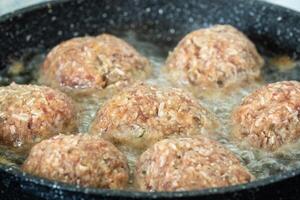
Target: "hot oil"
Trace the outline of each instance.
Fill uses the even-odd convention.
[[[277,153],[270,153],[254,149],[240,147],[230,140],[230,118],[233,108],[241,102],[242,98],[246,96],[256,89],[268,82],[273,82],[283,80],[294,80],[300,77],[300,63],[294,62],[286,57],[282,58],[265,58],[266,64],[262,71],[264,81],[250,84],[226,96],[211,98],[198,99],[201,104],[211,111],[215,113],[220,123],[220,127],[216,132],[214,138],[228,148],[238,156],[249,170],[258,178],[262,178],[300,167],[300,141],[292,145],[281,148]],[[145,82],[156,85],[169,87],[172,85],[167,81],[166,74],[162,72],[162,67],[167,55],[165,51],[151,43],[138,40],[134,33],[130,32],[125,35],[124,39],[134,46],[137,50],[151,61],[153,68],[153,75]],[[36,72],[43,60],[45,54],[39,54],[34,56],[26,63],[18,61],[11,66],[15,69],[7,69],[0,75],[0,81],[2,85],[6,85],[12,81],[19,83],[36,83],[37,77]],[[83,133],[88,131],[89,126],[98,109],[104,103],[106,99],[94,98],[82,98],[75,99],[80,109],[78,116],[80,120],[79,125],[79,131]],[[0,146],[0,163],[11,165],[18,166],[23,162],[26,157],[28,151],[22,151],[14,149],[8,149],[4,146]],[[136,153],[128,153],[127,149],[123,149],[128,157],[129,165],[132,173],[137,156]],[[286,68],[283,61],[288,61]],[[8,72],[18,72],[15,74],[8,74]],[[276,60],[280,62],[280,67],[277,65]],[[27,80],[29,75],[31,78],[30,82]],[[26,80],[21,80],[24,75]],[[31,72],[27,70],[29,68]]]
[[[226,96],[221,96],[214,98],[204,98],[198,99],[200,104],[201,104],[209,110],[215,113],[220,123],[220,127],[217,131],[216,129],[217,135],[212,137],[217,140],[237,155],[251,172],[258,178],[262,178],[277,174],[280,172],[287,171],[295,168],[300,167],[300,141],[292,146],[287,146],[281,149],[276,153],[271,153],[254,149],[240,147],[230,139],[230,129],[231,131],[230,123],[231,113],[235,106],[239,105],[243,97],[247,96],[256,89],[269,82],[272,82],[284,80],[296,80],[294,71],[300,71],[300,63],[295,62],[290,58],[285,55],[274,58],[269,58],[265,57],[266,65],[262,70],[262,74],[264,81],[259,81],[242,88]],[[124,39],[133,45],[144,55],[149,58],[154,68],[154,76],[146,82],[162,86],[172,86],[167,80],[166,74],[162,73],[162,67],[166,58],[158,47],[149,43],[138,41],[134,35],[131,33]]]

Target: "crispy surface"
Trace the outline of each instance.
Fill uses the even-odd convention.
[[[135,49],[124,41],[114,36],[107,34],[102,34],[96,37],[84,37],[74,38],[64,42],[53,48],[47,56],[41,69],[40,72],[41,77],[40,82],[44,83],[53,87],[64,90],[68,89],[75,90],[102,90],[108,87],[126,85],[135,80],[145,79],[150,74],[150,64],[148,60],[137,52]]]
[[[46,86],[28,85],[18,85],[13,83],[9,86],[4,87],[0,87],[0,143],[16,146],[21,146],[25,143],[26,144],[34,143],[54,135],[60,132],[68,133],[77,130],[76,109],[72,100],[62,92],[54,90]]]
[[[260,69],[264,62],[262,58],[258,53],[254,45],[246,36],[230,25],[217,25],[210,28],[200,29],[190,33],[183,38],[167,59],[166,64],[166,69],[170,76],[170,79],[176,84],[180,84],[193,87],[199,90],[196,91],[209,92],[213,90],[225,89],[229,87],[235,87],[246,81],[251,81],[258,78],[260,75]]]
[[[22,167],[24,171],[34,175],[62,182],[84,186],[100,188],[120,189],[126,187],[128,180],[128,171],[127,160],[119,150],[110,143],[102,139],[90,136],[86,134],[79,134],[77,135],[62,135],[56,136],[47,140],[44,140],[33,147],[27,159]]]
[[[136,165],[135,178],[135,182],[139,189],[149,191],[175,191],[201,189],[215,187],[222,187],[249,182],[254,177],[241,164],[239,160],[229,151],[217,142],[201,136],[193,138],[175,138],[163,140],[155,144],[142,154]]]
[[[240,141],[244,141],[254,147],[269,150],[275,150],[284,144],[295,142],[300,137],[300,124],[299,120],[300,102],[300,83],[295,81],[284,81],[266,85],[244,98],[240,106],[235,109],[232,115],[233,127],[234,127],[233,136]]]
[[[138,84],[134,86],[108,100],[98,112],[94,120],[91,125],[90,130],[92,134],[100,135],[117,145],[126,145],[136,149],[143,150],[150,145],[162,139],[171,135],[188,135],[205,134],[216,128],[217,124],[216,120],[213,115],[200,105],[191,96],[179,89],[171,88],[158,88],[150,85],[142,84]]]

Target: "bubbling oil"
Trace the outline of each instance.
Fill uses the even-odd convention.
[[[280,64],[280,69],[277,68],[272,59],[265,57],[266,65],[262,71],[263,81],[247,85],[247,86],[240,88],[226,96],[222,96],[222,98],[198,98],[200,104],[201,104],[216,115],[219,121],[220,125],[213,138],[217,140],[222,144],[229,149],[239,157],[245,166],[255,175],[257,179],[266,177],[300,167],[300,141],[294,144],[282,148],[275,153],[266,152],[261,150],[241,147],[237,144],[230,140],[230,123],[231,113],[235,106],[239,105],[243,97],[247,96],[256,89],[269,82],[273,82],[283,80],[296,79],[294,75],[300,73],[300,64],[296,62],[292,64],[288,62],[289,65],[287,70],[282,70],[282,61]],[[172,87],[171,83],[167,80],[166,73],[163,73],[162,69],[167,55],[165,50],[151,43],[138,40],[136,36],[133,32],[127,32],[123,38],[125,40],[136,48],[142,54],[149,59],[153,67],[153,72],[151,77],[144,82],[161,86]],[[14,76],[10,74],[4,73],[0,76],[0,84],[7,85],[10,81],[14,81],[18,83],[29,83],[22,79],[22,69],[28,69],[24,75],[27,79],[31,75],[30,83],[36,83],[37,77],[36,72],[44,59],[45,53],[32,56],[31,60],[25,63],[19,61],[15,62],[9,67],[15,67],[15,69],[9,69],[5,72],[20,72]],[[75,99],[80,109],[78,114],[79,122],[79,132],[83,133],[88,132],[89,126],[95,115],[98,109],[102,106],[106,99],[94,97],[97,99],[85,98],[79,99]],[[17,167],[23,162],[28,152],[27,150],[22,153],[18,150],[7,149],[6,147],[0,145],[0,163],[4,164],[13,165]],[[136,161],[137,153],[131,153],[125,150],[126,155],[128,159],[131,172],[131,176]],[[132,188],[131,184],[128,189]],[[20,67],[20,63],[24,65]]]
[[[265,57],[266,65],[261,72],[264,80],[256,82],[240,88],[226,96],[222,96],[221,98],[198,98],[199,103],[215,114],[219,121],[220,125],[215,136],[212,138],[217,140],[226,147],[238,156],[251,173],[255,175],[257,179],[266,177],[300,167],[300,141],[292,145],[286,146],[280,149],[276,153],[272,153],[261,150],[250,148],[243,148],[231,140],[230,141],[231,121],[231,114],[234,107],[238,106],[242,100],[242,98],[248,95],[255,90],[267,83],[285,80],[296,80],[295,71],[299,71],[300,63],[295,62],[291,65],[292,60],[286,63],[288,69],[283,71],[284,66],[284,62],[275,63],[273,58]],[[146,81],[151,84],[155,84],[161,86],[172,87],[171,83],[167,79],[167,74],[162,72],[162,68],[166,58],[158,47],[150,43],[137,40],[133,33],[129,33],[124,39],[126,40],[134,46],[143,54],[148,58],[149,58],[154,68],[153,77]],[[277,56],[275,60],[288,60],[287,55]]]

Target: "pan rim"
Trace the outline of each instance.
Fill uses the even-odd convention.
[[[8,20],[9,20],[14,17],[22,17],[22,15],[27,13],[33,11],[40,9],[45,8],[48,6],[56,5],[57,4],[61,4],[73,1],[71,0],[44,0],[46,1],[30,5],[23,8],[18,9],[13,11],[7,12],[9,13],[5,13],[2,15],[0,15],[0,23],[2,23]],[[83,0],[77,0],[77,2],[81,2]]]
[[[82,193],[83,194],[99,195],[103,197],[133,197],[138,198],[140,197],[157,199],[155,198],[194,197],[217,195],[220,195],[228,193],[234,193],[239,192],[245,190],[256,190],[261,187],[266,186],[273,183],[277,183],[288,179],[295,176],[300,175],[300,168],[280,173],[281,174],[271,176],[264,178],[255,180],[248,183],[235,185],[226,187],[214,188],[209,188],[205,189],[184,191],[162,192],[153,192],[129,190],[105,189],[76,186],[69,184],[64,183],[57,181],[53,181],[48,179],[35,176],[22,171],[16,168],[0,164],[0,173],[6,173],[18,179],[24,183],[31,183],[50,188],[62,190],[68,192]]]
[[[74,192],[78,193],[87,194],[98,195],[103,197],[144,198],[156,199],[159,198],[201,197],[209,195],[218,195],[222,194],[239,192],[245,190],[257,189],[258,187],[262,187],[273,183],[277,183],[288,179],[296,176],[300,176],[300,167],[289,171],[284,172],[264,178],[255,180],[248,183],[242,184],[219,188],[212,188],[197,190],[186,191],[164,192],[149,192],[137,191],[123,190],[101,189],[94,188],[80,187],[56,181],[53,181],[28,174],[22,171],[0,163],[0,173],[4,173],[8,174],[13,177],[20,179],[24,183],[26,182],[50,188],[56,188],[68,192]],[[31,5],[24,8],[13,11],[0,16],[0,24],[9,20],[15,17],[22,17],[22,15],[32,11],[45,8],[50,5],[63,4],[68,2],[72,2],[72,0],[53,0]],[[266,5],[270,7],[274,7],[291,12],[296,15],[300,18],[300,12],[279,5],[275,5],[271,3],[261,0],[256,1],[250,0],[252,4],[253,3],[260,3]],[[84,0],[76,0],[76,3],[84,2]],[[241,2],[240,0],[236,0],[237,2]]]

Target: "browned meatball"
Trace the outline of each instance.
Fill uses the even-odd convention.
[[[18,85],[13,83],[9,86],[4,87],[0,87],[0,143],[8,145],[18,146],[34,143],[54,135],[60,132],[68,133],[76,130],[77,124],[75,106],[72,100],[63,93],[44,86],[30,85]]]
[[[254,45],[246,36],[230,25],[217,25],[210,28],[200,29],[189,34],[182,39],[174,50],[169,56],[166,62],[166,69],[170,76],[170,78],[175,84],[182,85],[193,88],[202,95],[205,93],[211,93],[215,91],[222,91],[219,89],[226,89],[235,87],[246,81],[251,81],[258,78],[260,75],[260,69],[264,63],[262,58],[258,53]]]
[[[127,160],[120,151],[109,142],[99,138],[96,138],[86,134],[80,134],[76,135],[60,135],[41,142],[35,145],[32,149],[28,157],[22,167],[23,170],[31,174],[49,179],[82,186],[101,188],[109,188],[116,189],[123,188],[127,185],[128,179],[128,169]]]
[[[252,180],[253,176],[249,173],[247,169],[243,167],[238,159],[228,150],[216,142],[202,136],[193,138],[175,138],[163,140],[155,144],[142,154],[136,165],[135,178],[135,182],[140,190],[155,191],[175,191],[201,189],[215,187],[223,187],[237,184],[246,183]]]
[[[295,81],[284,81],[275,83],[269,84],[257,90],[248,96],[244,98],[240,106],[235,109],[232,115],[233,127],[233,136],[244,144],[249,144],[254,147],[272,151],[277,149],[282,145],[294,142],[300,137],[300,124],[299,120],[300,106],[300,83]]]
[[[122,85],[125,85],[135,80],[145,79],[150,72],[150,64],[148,60],[137,52],[135,49],[124,41],[114,36],[107,34],[102,34],[96,37],[87,37],[73,38],[58,45],[48,54],[40,72],[41,77],[40,82],[65,91],[87,92],[89,93],[102,90],[109,87],[118,87]]]
[[[217,125],[214,116],[199,104],[191,97],[181,90],[173,88],[157,88],[150,85],[138,84],[115,96],[106,102],[98,112],[90,128],[92,134],[100,135],[117,145],[130,147],[139,150],[143,150],[150,145],[158,141],[171,135],[189,135],[204,134],[213,130]]]

